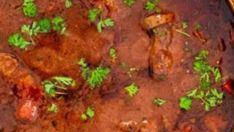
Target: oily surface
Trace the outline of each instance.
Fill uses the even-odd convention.
[[[187,20],[191,26],[198,21],[204,26],[203,34],[209,40],[204,44],[195,37],[189,38],[174,31],[172,31],[171,41],[168,48],[173,59],[169,67],[167,78],[162,81],[156,81],[148,74],[149,70],[149,59],[151,55],[150,48],[152,44],[152,39],[142,27],[142,22],[147,14],[144,8],[145,0],[139,0],[130,8],[125,6],[121,0],[112,0],[113,4],[112,9],[107,13],[115,22],[115,26],[100,33],[98,33],[94,25],[90,24],[87,19],[87,11],[91,5],[87,2],[75,0],[72,8],[65,9],[63,0],[41,0],[36,1],[39,9],[39,15],[33,19],[37,20],[43,17],[52,17],[59,15],[65,18],[67,26],[67,30],[66,34],[61,36],[53,32],[41,35],[36,38],[36,46],[32,47],[26,51],[22,51],[8,45],[7,40],[10,34],[19,30],[21,25],[26,23],[30,23],[32,20],[23,16],[21,9],[21,0],[1,0],[0,5],[0,51],[13,54],[19,61],[21,66],[32,74],[37,76],[35,82],[57,75],[65,75],[74,78],[77,82],[78,86],[70,91],[71,94],[53,99],[49,98],[43,97],[42,104],[39,109],[39,117],[36,121],[28,123],[18,121],[15,117],[15,112],[17,108],[18,96],[14,90],[17,83],[11,79],[2,77],[0,79],[0,130],[6,132],[14,131],[39,132],[115,132],[124,131],[121,126],[121,122],[136,122],[137,125],[141,125],[144,120],[148,122],[145,129],[151,132],[164,132],[181,131],[188,132],[192,131],[197,132],[231,132],[234,121],[234,97],[226,94],[222,105],[208,112],[204,111],[202,106],[198,103],[194,103],[192,109],[187,112],[180,110],[178,103],[179,98],[198,83],[197,75],[192,69],[193,58],[200,49],[206,49],[210,51],[209,62],[215,65],[218,60],[223,59],[220,65],[224,79],[230,78],[234,78],[234,61],[233,28],[223,12],[219,0],[161,0],[160,7],[163,11],[172,13],[176,16],[173,25],[178,25],[183,20]],[[84,80],[81,79],[79,67],[75,62],[84,56],[92,66],[103,65],[111,68],[111,78],[104,83],[102,88],[91,91],[86,88],[82,87]],[[80,116],[88,106],[94,107],[96,113],[94,118],[86,122],[80,121]],[[139,93],[131,99],[124,91],[124,87],[133,82],[139,86]],[[118,53],[118,57],[116,61],[112,62],[108,54],[109,47],[115,47]],[[46,109],[49,102],[55,102],[58,106],[58,113],[48,113]],[[160,108],[151,103],[154,98],[162,98],[168,102]],[[127,72],[129,70],[121,66],[124,61],[129,67],[133,67],[139,69],[130,77]],[[225,50],[220,50],[220,39],[224,39],[226,48]],[[184,52],[185,41],[193,51],[189,52]],[[91,3],[96,4],[102,4],[105,2],[93,0]],[[188,32],[192,34],[193,27],[189,26]],[[15,72],[17,73],[13,79],[19,77],[20,72]]]

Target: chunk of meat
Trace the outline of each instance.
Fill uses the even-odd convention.
[[[5,78],[11,83],[15,85],[16,85],[16,93],[19,98],[19,104],[22,104],[18,106],[17,113],[21,113],[17,114],[18,119],[20,119],[32,121],[36,117],[33,117],[37,115],[35,110],[29,110],[30,108],[34,109],[38,109],[36,108],[39,104],[40,100],[42,96],[42,87],[39,78],[35,75],[27,68],[20,63],[17,59],[10,54],[6,53],[0,53],[0,74]],[[35,102],[33,108],[30,103],[30,105],[29,106],[29,102]],[[29,100],[27,101],[22,101],[24,100]],[[22,113],[24,113],[24,114],[20,114]]]
[[[207,115],[204,120],[206,127],[212,132],[219,132],[225,130],[226,127],[228,123],[225,120],[222,116],[218,115]]]
[[[149,16],[144,19],[143,24],[144,28],[148,30],[151,29],[155,28],[156,27],[160,26],[164,24],[169,24],[167,23],[173,22],[174,18],[174,14],[170,13],[166,13],[168,14],[154,14]]]
[[[172,67],[173,61],[172,53],[169,50],[160,48],[160,44],[158,39],[157,38],[153,44],[152,43],[149,59],[149,64],[150,72],[150,76],[154,78],[155,79],[160,78],[163,74],[163,76],[168,74],[170,68]]]

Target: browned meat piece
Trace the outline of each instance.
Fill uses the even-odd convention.
[[[169,70],[172,66],[173,62],[173,58],[171,52],[166,49],[164,49],[160,47],[160,43],[159,39],[156,38],[154,43],[152,44],[149,59],[149,64],[150,72],[150,76],[156,79],[160,79],[163,76],[167,75],[167,74]]]
[[[137,122],[132,120],[128,121],[124,121],[120,122],[118,126],[121,131],[122,132],[152,132],[150,131],[155,132],[161,131],[159,130],[159,126],[157,126],[157,123],[150,121],[149,121],[145,119],[146,120],[140,121],[142,122]]]
[[[0,74],[5,78],[11,83],[15,84],[17,89],[16,88],[16,93],[19,98],[19,104],[20,104],[17,110],[17,117],[20,119],[31,121],[35,119],[37,114],[37,107],[42,96],[42,87],[39,80],[29,69],[25,67],[15,58],[10,54],[6,53],[0,53]]]
[[[154,14],[149,16],[144,19],[143,24],[144,28],[148,29],[146,30],[152,29],[154,28],[162,25],[165,24],[172,22],[174,19],[174,14],[170,13],[166,14]]]
[[[218,115],[207,115],[204,120],[204,122],[206,126],[209,130],[209,131],[213,132],[217,132],[224,131],[227,125],[228,125],[227,121],[225,121],[225,120],[222,116]]]

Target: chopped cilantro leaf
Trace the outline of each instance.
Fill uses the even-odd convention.
[[[90,22],[95,22],[100,14],[101,12],[102,11],[98,8],[91,8],[93,9],[89,9],[88,14],[88,18]]]
[[[52,103],[47,109],[48,112],[55,113],[57,112],[57,108],[58,109],[56,104]]]
[[[103,28],[112,27],[114,26],[114,21],[110,18],[105,18],[107,19],[100,20],[97,25],[97,28],[98,32],[102,32]]]
[[[64,33],[66,29],[65,25],[65,21],[62,17],[58,16],[56,16],[56,17],[52,19],[51,24],[52,22],[52,28],[53,30],[58,32],[62,34],[64,34]]]
[[[181,96],[179,105],[181,109],[187,110],[191,109],[192,101],[192,99],[188,97],[182,97]]]
[[[159,98],[155,98],[153,101],[153,104],[157,106],[161,106],[167,102],[163,99]]]
[[[10,45],[17,47],[21,49],[24,49],[28,47],[31,43],[25,40],[21,34],[19,33],[14,33],[16,34],[11,34],[13,35],[9,36],[8,41]]]
[[[134,83],[126,87],[125,88],[125,89],[128,95],[131,97],[135,96],[139,91],[138,85],[137,87]]]
[[[34,0],[24,0],[23,3],[23,11],[25,16],[31,17],[35,17],[37,14],[37,7],[35,3],[34,4]]]

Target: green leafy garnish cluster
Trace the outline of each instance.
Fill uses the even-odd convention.
[[[58,16],[57,16],[51,20],[52,25],[52,29],[55,31],[60,32],[58,33],[64,34],[64,33],[66,29],[65,21],[62,17]]]
[[[102,85],[103,82],[107,77],[110,72],[110,69],[105,67],[100,66],[94,69],[89,68],[87,64],[86,63],[84,58],[81,58],[79,62],[78,63],[80,66],[81,70],[81,74],[82,76],[87,82],[91,88],[92,89],[93,89]]]
[[[62,34],[66,29],[65,25],[64,20],[62,17],[56,16],[58,17],[53,18],[51,22],[49,19],[45,18],[38,21],[35,21],[31,24],[23,24],[21,27],[21,33],[16,33],[13,34],[9,36],[8,41],[10,45],[17,47],[21,49],[26,49],[29,45],[33,43],[33,41],[32,37],[37,35],[40,33],[48,33],[51,29],[52,28],[56,31]],[[23,37],[22,33],[29,36],[30,37],[30,41],[28,41]]]
[[[10,37],[9,35],[8,42],[9,44],[13,46],[17,47],[21,49],[24,49],[28,47],[31,43],[24,39],[22,35],[23,34],[17,33],[12,34]]]
[[[31,17],[35,17],[37,14],[37,7],[35,3],[34,4],[34,0],[24,0],[23,3],[23,12],[25,16]]]
[[[123,3],[129,7],[133,6],[136,1],[137,0],[123,0]]]
[[[222,78],[219,68],[211,66],[208,62],[207,59],[208,55],[208,51],[204,50],[201,50],[195,58],[195,60],[193,64],[193,69],[199,73],[200,77],[199,76],[200,84],[196,88],[188,92],[186,96],[182,97],[180,100],[180,106],[182,109],[189,110],[191,107],[192,103],[192,99],[200,100],[204,106],[205,110],[208,111],[212,108],[218,106],[216,105],[220,105],[222,102],[223,97],[223,93],[218,91],[214,86],[215,85],[221,82],[221,78]]]
[[[145,10],[146,10],[150,12],[155,11],[158,13],[160,13],[161,10],[160,9],[158,6],[158,5],[160,1],[161,0],[148,0],[145,4],[145,8],[144,6]]]
[[[81,115],[81,120],[84,121],[88,121],[86,120],[91,119],[95,116],[95,112],[93,108],[92,107],[88,107],[85,112]]]
[[[153,100],[153,104],[157,106],[161,106],[165,104],[166,102],[166,100],[160,98],[156,98]]]
[[[136,95],[139,91],[138,85],[137,87],[133,82],[132,84],[126,87],[125,86],[125,90],[130,97],[132,97]]]
[[[102,32],[103,28],[112,27],[114,26],[114,21],[110,18],[105,18],[107,19],[102,19],[98,22],[97,27],[98,32]]]
[[[88,18],[90,22],[95,22],[98,18],[101,13],[101,9],[97,8],[91,8],[93,9],[89,9],[88,14]]]
[[[93,23],[97,22],[97,25],[96,25],[98,32],[102,32],[103,28],[113,27],[114,25],[114,21],[110,18],[102,18],[101,15],[102,12],[101,9],[97,8],[93,8],[89,10],[88,13],[88,17],[89,21]]]
[[[75,80],[69,77],[61,76],[55,76],[47,80],[45,80],[42,82],[44,89],[45,93],[50,96],[54,97],[58,94],[66,94],[62,92],[60,92],[57,91],[58,89],[63,90],[67,90],[67,87],[72,87],[76,86],[76,84]]]
[[[56,113],[58,109],[56,104],[52,103],[49,107],[48,105],[47,111],[52,113]]]

